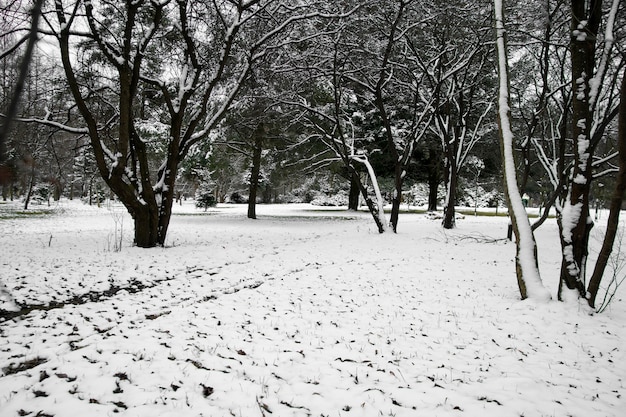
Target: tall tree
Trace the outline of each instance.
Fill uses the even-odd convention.
[[[619,168],[613,193],[610,203],[609,212],[605,236],[588,287],[588,302],[590,307],[594,308],[596,299],[606,267],[612,252],[619,225],[620,214],[626,191],[626,75],[622,75],[621,91],[620,96],[620,106],[617,139],[619,152]]]
[[[419,37],[433,19],[432,15],[437,12],[420,1],[390,0],[383,2],[378,2],[365,9],[369,15],[357,23],[370,33],[371,40],[354,49],[349,78],[361,92],[361,96],[372,105],[380,124],[380,135],[386,143],[384,150],[388,155],[393,167],[394,188],[391,199],[392,204],[390,222],[393,232],[397,231],[404,181],[417,142],[426,135],[428,123],[432,115],[432,97],[425,100],[421,92],[425,74],[419,70],[419,52],[411,46],[412,40]]]
[[[295,118],[305,132],[303,140],[322,142],[327,150],[313,159],[321,163],[339,162],[351,180],[359,190],[377,226],[379,232],[383,233],[387,227],[384,209],[384,203],[375,171],[371,163],[367,146],[370,140],[362,135],[359,126],[363,118],[363,108],[357,97],[355,83],[352,78],[354,72],[353,57],[356,48],[360,47],[357,41],[358,36],[353,29],[357,22],[361,22],[363,8],[356,6],[345,10],[342,17],[333,21],[322,27],[312,28],[318,32],[310,41],[306,35],[302,42],[294,46],[293,56],[288,59],[281,71],[293,75],[291,87],[282,100],[282,104],[301,110],[301,115]],[[374,199],[359,175],[363,166],[373,190]],[[342,10],[347,5],[335,4]]]
[[[205,140],[227,112],[254,64],[269,50],[278,46],[276,37],[296,22],[321,14],[303,4],[289,6],[278,0],[231,1],[223,2],[178,0],[174,1],[102,1],[98,3],[78,0],[68,5],[61,1],[54,2],[58,25],[51,29],[59,42],[62,61],[69,87],[86,128],[73,130],[88,133],[101,177],[129,211],[135,222],[135,244],[141,247],[164,245],[170,220],[178,168],[193,147]],[[83,41],[80,52],[91,59],[99,60],[98,78],[102,84],[86,89],[82,69],[74,58],[76,39]],[[152,108],[151,123],[141,123],[142,109],[147,102]],[[155,167],[151,158],[156,147],[161,153],[161,160]],[[108,119],[101,114],[101,106],[114,115]],[[146,126],[160,126],[159,132],[147,131]],[[258,32],[258,20],[269,22]]]
[[[491,15],[483,4],[472,2],[456,1],[443,4],[437,17],[426,58],[421,57],[422,69],[427,76],[430,91],[423,94],[430,94],[433,98],[434,115],[431,130],[439,138],[444,159],[445,176],[444,180],[447,190],[444,208],[443,227],[449,229],[455,227],[455,207],[457,190],[460,173],[474,146],[490,132],[487,116],[491,116],[494,78],[491,51],[487,48],[486,36],[493,36],[485,29],[490,27]],[[420,56],[420,46],[413,46],[415,56]],[[466,16],[462,18],[453,18],[453,16]],[[491,130],[495,130],[494,123]]]
[[[529,298],[541,300],[550,300],[550,295],[543,285],[539,272],[537,256],[537,246],[526,211],[522,203],[517,181],[513,145],[514,139],[511,124],[509,76],[503,0],[494,0],[494,7],[496,38],[496,45],[498,57],[499,90],[498,99],[498,121],[500,129],[500,144],[502,156],[505,195],[516,239],[516,270],[518,285],[522,299]]]
[[[28,74],[31,60],[38,37],[38,29],[44,0],[36,0],[29,12],[31,19],[26,19],[30,24],[23,25],[19,17],[25,13],[21,8],[21,2],[4,5],[0,11],[3,22],[0,26],[0,37],[2,48],[0,52],[0,59],[3,65],[2,106],[0,110],[3,114],[0,129],[0,183],[3,187],[11,182],[13,175],[8,163],[7,145],[12,122],[17,113],[20,100]],[[4,77],[7,72],[6,62],[18,51],[24,42],[26,45],[16,75],[9,84]],[[14,35],[21,32],[25,33],[16,39]],[[8,88],[11,92],[7,93]]]
[[[620,0],[614,0],[608,14],[603,11],[603,1],[571,0],[571,43],[570,41],[572,104],[571,132],[573,140],[573,163],[567,196],[560,221],[560,234],[562,249],[562,261],[559,299],[568,298],[566,293],[573,293],[575,297],[587,298],[586,279],[585,275],[589,246],[590,233],[593,226],[593,220],[590,215],[590,194],[592,182],[594,178],[594,155],[607,127],[618,113],[618,106],[615,98],[617,93],[615,70],[625,65],[623,56],[614,60],[614,25],[619,9]],[[604,21],[605,32],[600,31]]]

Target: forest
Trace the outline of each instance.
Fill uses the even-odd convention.
[[[538,273],[533,233],[552,212],[558,219],[562,258],[559,300],[567,293],[593,304],[614,242],[626,182],[623,93],[625,11],[621,1],[426,1],[394,0],[355,2],[257,0],[191,1],[9,1],[2,9],[2,109],[2,199],[23,199],[25,210],[32,199],[83,199],[92,205],[113,198],[126,208],[134,221],[134,244],[145,249],[165,244],[174,203],[208,193],[208,202],[248,202],[248,217],[255,218],[256,202],[309,202],[316,198],[353,209],[366,206],[380,233],[401,230],[400,208],[403,201],[443,210],[442,228],[454,229],[458,205],[507,206],[517,244],[516,269],[521,297],[549,298]],[[602,253],[588,278],[586,265],[594,207],[611,209]],[[541,207],[542,216],[531,224],[522,202]],[[417,203],[414,190],[421,188],[428,197]]]
[[[626,9],[622,0],[122,0],[6,0],[0,4],[0,416],[240,416],[247,417],[501,416],[622,417],[626,392],[625,222],[626,162]]]

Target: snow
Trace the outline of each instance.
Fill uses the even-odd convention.
[[[122,207],[96,208],[64,200],[51,216],[5,216],[10,204],[0,204],[0,276],[13,302],[39,304],[60,303],[82,295],[87,299],[59,308],[35,311],[0,323],[0,415],[177,416],[464,416],[620,416],[624,408],[626,365],[626,304],[619,292],[607,313],[593,316],[573,303],[520,301],[514,271],[515,245],[505,240],[508,217],[466,217],[450,232],[422,214],[403,213],[400,234],[378,234],[370,214],[305,205],[257,205],[258,221],[246,219],[246,205],[221,205],[206,212],[195,209],[191,200],[175,207],[166,248],[131,248],[132,231],[125,227],[122,251],[114,252],[110,244]],[[561,262],[557,223],[551,218],[537,232],[542,273],[551,292],[556,293]],[[118,288],[96,300],[95,293]],[[3,299],[0,308],[8,309],[9,300]],[[133,224],[127,214],[123,223]]]
[[[384,202],[377,179],[375,172],[370,162],[366,155],[359,157],[352,155],[350,158],[365,165],[376,197],[376,202],[378,209],[377,215],[380,223],[384,231],[387,225],[384,209]]]
[[[578,87],[577,88],[576,98],[580,101],[584,101],[586,97],[585,95],[586,87],[586,82],[587,74],[583,71],[581,75],[581,77],[577,78],[575,81]]]

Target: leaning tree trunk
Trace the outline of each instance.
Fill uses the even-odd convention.
[[[602,278],[611,254],[617,231],[619,224],[619,219],[622,205],[626,191],[626,75],[623,75],[620,94],[620,104],[618,128],[619,170],[617,175],[614,192],[611,200],[606,232],[602,246],[587,290],[589,307],[595,308],[595,302]]]
[[[368,160],[364,157],[359,157],[353,156],[351,160],[364,164],[372,183],[376,197],[376,204],[368,195],[367,189],[363,184],[358,176],[358,172],[350,162],[351,161],[346,161],[346,167],[356,176],[358,187],[375,222],[379,233],[384,233],[386,229],[386,222],[382,197],[376,176],[373,168]]]
[[[547,300],[551,298],[549,293],[544,287],[539,273],[537,257],[537,246],[526,211],[521,202],[521,197],[517,183],[516,167],[514,158],[513,135],[510,122],[511,118],[510,105],[507,50],[505,36],[503,0],[494,0],[496,31],[496,43],[498,58],[499,91],[498,108],[498,117],[500,144],[502,157],[505,193],[513,228],[516,238],[516,273],[521,299],[530,298],[542,300]]]
[[[34,160],[33,158],[31,161],[31,167],[27,192],[25,197],[24,206],[24,210],[27,210],[31,199],[34,186],[36,172]]]

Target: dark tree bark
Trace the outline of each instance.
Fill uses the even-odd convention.
[[[250,2],[232,9],[233,17],[232,22],[222,21],[224,32],[217,48],[202,53],[214,54],[213,68],[207,69],[205,62],[198,58],[198,39],[194,38],[194,31],[201,22],[188,14],[188,1],[182,0],[176,1],[177,16],[168,16],[178,20],[172,37],[159,37],[163,15],[167,3],[126,1],[119,7],[114,2],[84,3],[84,14],[89,27],[90,37],[108,70],[115,74],[116,85],[112,88],[119,96],[103,100],[113,108],[116,117],[104,122],[98,106],[82,84],[72,58],[73,39],[72,24],[83,11],[80,1],[72,8],[65,8],[60,0],[54,4],[60,28],[57,37],[60,45],[61,57],[69,88],[85,126],[81,133],[88,133],[99,173],[107,185],[125,206],[135,222],[135,245],[142,247],[164,246],[175,198],[175,182],[179,165],[194,145],[205,138],[216,124],[222,119],[250,71],[253,60],[263,56],[260,50],[271,39],[293,21],[287,21],[270,30],[271,34],[260,34],[257,43],[252,42],[246,51],[234,49],[239,47],[236,41],[246,16],[256,7],[257,2]],[[163,159],[156,173],[151,168],[150,158],[152,154],[136,124],[137,116],[145,103],[137,103],[141,96],[139,87],[145,85],[159,92],[159,100],[167,126]],[[182,66],[181,78],[173,87],[152,71],[152,66],[159,67],[164,57],[154,55],[150,48],[164,45],[175,49],[180,55],[165,65]],[[236,77],[223,102],[215,107],[212,98],[226,76]],[[101,27],[101,16],[112,11],[119,12],[120,19],[115,29]],[[214,11],[207,2],[207,12],[219,15],[224,11]],[[227,70],[232,67],[237,67],[235,75]]]
[[[31,165],[30,168],[28,180],[28,184],[27,191],[24,202],[24,210],[27,210],[31,199],[34,186],[36,174],[35,161],[31,159],[30,162]]]
[[[262,152],[262,138],[257,130],[254,141],[251,172],[249,188],[248,210],[247,217],[251,219],[256,219],[256,202],[258,191]]]
[[[619,224],[619,218],[626,191],[626,75],[623,75],[620,94],[620,104],[618,130],[619,170],[616,179],[615,188],[611,200],[606,232],[600,252],[587,290],[589,294],[588,301],[589,306],[595,309],[595,302],[608,261],[611,254],[617,231]]]
[[[360,197],[359,181],[360,181],[358,173],[352,173],[350,176],[350,187],[349,192],[348,209],[351,210],[357,211],[359,207],[359,195]]]
[[[447,170],[448,170],[447,193],[446,204],[444,208],[444,216],[442,222],[443,228],[448,229],[454,228],[456,224],[455,219],[455,208],[457,188],[458,176],[456,164],[456,158],[452,159],[448,159]]]
[[[344,160],[346,167],[351,171],[352,177],[356,179],[357,186],[360,191],[363,198],[374,220],[377,227],[379,233],[384,233],[385,229],[385,225],[381,221],[379,215],[379,211],[378,207],[374,202],[369,196],[366,188],[363,184],[361,180],[357,170],[352,166],[348,160]]]
[[[596,40],[602,16],[602,1],[571,0],[572,16],[570,30],[581,35],[572,36],[570,48],[571,53],[572,85],[573,94],[571,127],[574,146],[574,160],[571,185],[561,226],[561,243],[563,251],[559,296],[561,300],[563,285],[578,292],[581,297],[585,298],[585,273],[590,233],[593,226],[589,211],[589,196],[593,177],[591,163],[591,157],[594,151],[590,133],[592,121],[592,112],[590,100],[590,80],[595,73]]]
[[[440,174],[439,170],[440,164],[440,160],[439,156],[435,151],[431,151],[429,156],[428,165],[428,186],[429,190],[428,199],[428,211],[437,211],[438,195],[438,190],[440,178]]]
[[[374,104],[379,112],[384,133],[388,148],[391,158],[394,162],[394,190],[392,196],[392,206],[390,220],[390,224],[394,233],[397,233],[397,229],[400,207],[402,199],[402,191],[404,176],[406,172],[406,160],[405,155],[401,155],[396,146],[393,133],[393,125],[390,114],[387,109],[384,90],[386,84],[391,72],[392,53],[395,45],[397,32],[400,30],[400,23],[404,17],[405,11],[407,4],[400,2],[399,8],[391,23],[389,33],[386,40],[387,44],[381,62],[380,72],[374,90],[375,99]]]
[[[447,193],[442,224],[443,228],[448,229],[453,229],[456,225],[456,219],[455,208],[458,180],[458,168],[457,164],[458,140],[459,135],[457,134],[450,135],[449,132],[444,135],[444,151],[446,156],[445,169],[447,188]],[[436,117],[441,125],[441,129],[445,129],[443,121],[441,117]]]

